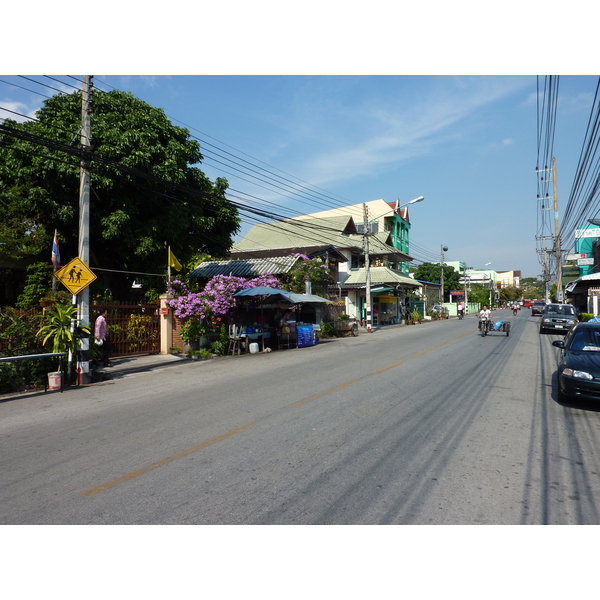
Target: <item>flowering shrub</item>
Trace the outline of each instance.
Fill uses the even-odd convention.
[[[301,293],[305,292],[305,282],[309,281],[321,289],[325,283],[331,281],[328,266],[324,259],[318,258],[312,259],[303,254],[296,253],[297,261],[288,273],[280,276],[283,283],[287,285],[292,292]]]
[[[188,342],[198,339],[203,333],[219,330],[224,319],[228,318],[237,304],[234,294],[241,290],[258,286],[279,287],[280,283],[274,275],[266,274],[250,280],[238,277],[218,275],[209,280],[203,291],[196,293],[190,292],[185,284],[179,280],[172,280],[168,291],[176,297],[170,300],[165,303],[174,309],[175,316],[184,321],[181,334],[184,341]]]

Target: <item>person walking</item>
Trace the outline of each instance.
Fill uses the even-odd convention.
[[[109,358],[109,354],[108,329],[105,315],[106,313],[106,309],[102,308],[98,310],[98,315],[95,322],[95,330],[94,334],[96,343],[100,348],[102,352],[102,360],[104,367],[112,367]]]

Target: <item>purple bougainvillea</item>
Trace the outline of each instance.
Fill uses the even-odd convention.
[[[171,281],[168,291],[176,297],[166,302],[174,311],[175,316],[183,320],[192,320],[200,322],[204,331],[211,331],[218,330],[223,320],[229,317],[237,304],[237,299],[233,297],[238,291],[259,286],[280,287],[280,282],[274,275],[266,274],[250,280],[239,277],[217,275],[209,280],[203,291],[196,293],[190,292],[184,283],[178,280]]]

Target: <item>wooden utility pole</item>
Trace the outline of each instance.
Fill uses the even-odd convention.
[[[89,266],[90,245],[89,238],[90,203],[90,171],[89,157],[87,153],[90,149],[92,100],[91,96],[92,88],[92,76],[83,76],[82,101],[82,113],[81,146],[82,152],[80,176],[79,221],[78,256],[82,262]],[[91,379],[89,365],[89,351],[90,337],[86,336],[82,339],[80,357],[77,367],[77,371],[80,383],[89,383]],[[78,313],[79,322],[81,326],[90,326],[89,288],[87,287],[77,295]]]

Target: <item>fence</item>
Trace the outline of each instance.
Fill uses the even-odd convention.
[[[98,309],[106,308],[111,355],[118,356],[141,354],[160,354],[160,328],[158,304],[114,303],[91,304],[90,311],[90,321],[92,333]],[[43,323],[43,314],[40,309],[16,310],[8,308],[1,311],[0,326],[0,353],[5,353],[9,348],[23,352],[40,349],[41,343],[35,337],[35,333]]]
[[[99,303],[90,305],[90,320],[93,329],[97,313],[100,308],[106,309],[106,318],[108,326],[111,355],[116,356],[143,354],[160,354],[160,321],[158,304],[114,303]]]

